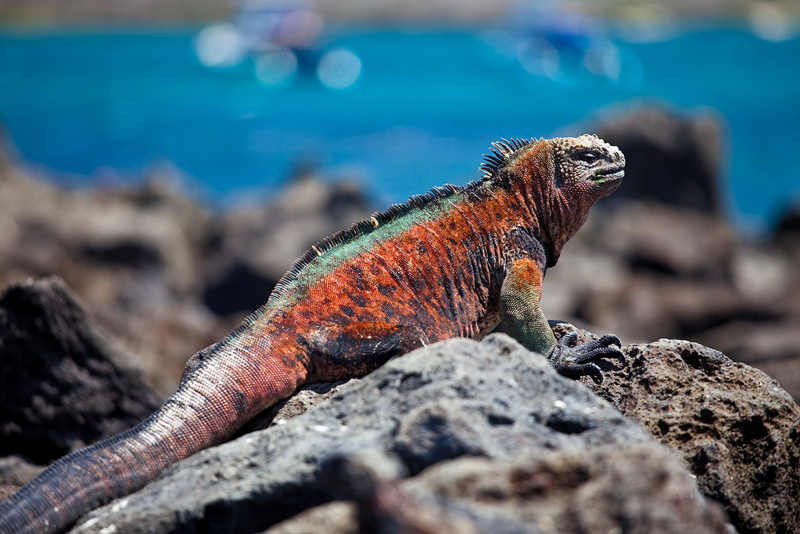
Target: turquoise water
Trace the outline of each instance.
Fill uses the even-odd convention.
[[[514,56],[514,38],[467,31],[339,29],[328,33],[326,48],[345,47],[360,57],[361,77],[347,90],[329,90],[310,72],[302,70],[289,85],[267,88],[256,79],[251,60],[229,69],[210,69],[200,64],[193,51],[194,28],[151,32],[54,32],[30,34],[0,31],[0,116],[20,154],[32,164],[97,181],[108,167],[133,172],[167,159],[195,179],[206,198],[214,200],[257,188],[275,189],[299,162],[315,164],[331,176],[359,176],[380,203],[396,201],[444,182],[461,183],[478,177],[477,168],[491,141],[503,137],[548,136],[567,125],[596,117],[605,108],[643,98],[667,101],[679,111],[714,110],[727,124],[729,160],[726,171],[732,220],[750,230],[771,220],[800,190],[800,39],[778,42],[763,41],[742,29],[693,30],[660,42],[640,43],[611,39],[619,68],[609,77],[578,70],[547,75],[526,70]]]

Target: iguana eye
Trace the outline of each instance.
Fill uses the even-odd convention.
[[[600,157],[596,152],[590,151],[586,151],[588,152],[583,152],[577,155],[576,158],[577,160],[588,164],[592,164],[597,161]]]

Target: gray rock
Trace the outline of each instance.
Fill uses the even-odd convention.
[[[602,363],[607,378],[600,386],[587,379],[581,380],[632,419],[644,425],[657,440],[683,457],[684,464],[697,478],[697,484],[704,494],[722,503],[736,528],[743,533],[800,532],[800,408],[778,383],[761,371],[744,364],[734,362],[718,351],[691,342],[662,339],[654,343],[624,347],[627,364],[621,368],[612,363]],[[562,323],[554,327],[558,336],[574,328]],[[596,336],[579,331],[581,343]]]
[[[321,479],[320,464],[327,457],[370,449],[395,453],[413,475],[435,463],[467,455],[509,460],[523,451],[562,449],[585,450],[599,445],[628,444],[652,441],[644,429],[624,418],[620,413],[579,384],[558,376],[544,358],[529,352],[506,336],[494,335],[479,343],[459,338],[421,349],[392,361],[360,381],[348,383],[325,404],[280,426],[249,434],[227,444],[200,453],[168,469],[161,478],[139,492],[88,514],[74,532],[100,532],[111,525],[124,532],[258,531],[332,498]]]

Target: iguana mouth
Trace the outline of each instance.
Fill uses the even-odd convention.
[[[624,176],[624,165],[618,165],[609,167],[596,171],[593,178],[593,181],[598,182],[609,182],[620,181]]]

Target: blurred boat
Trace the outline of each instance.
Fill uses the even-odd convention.
[[[344,49],[328,49],[322,43],[324,20],[312,1],[306,0],[241,0],[231,22],[217,23],[204,28],[195,38],[195,50],[199,61],[209,68],[228,68],[240,65],[248,60],[252,60],[255,76],[261,84],[270,87],[281,87],[289,85],[298,76],[315,76],[323,86],[333,89],[344,89],[355,83],[361,72],[361,61],[352,51]]]
[[[557,5],[532,5],[521,3],[512,9],[501,26],[489,34],[489,41],[503,42],[507,55],[513,55],[524,69],[534,75],[547,77],[561,84],[571,85],[588,81],[617,83],[623,67],[621,51],[608,35],[606,20],[601,17],[577,11],[565,11]]]

